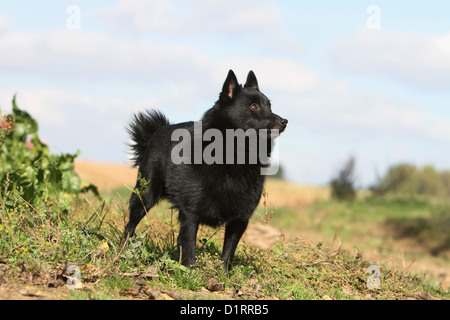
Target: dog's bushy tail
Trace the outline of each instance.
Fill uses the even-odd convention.
[[[130,146],[132,151],[132,159],[135,167],[140,165],[143,160],[145,152],[148,142],[156,131],[162,127],[170,124],[168,120],[165,115],[157,110],[147,110],[146,112],[135,114],[127,130],[133,142]]]

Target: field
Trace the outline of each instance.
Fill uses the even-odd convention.
[[[197,247],[198,268],[187,269],[180,265],[176,242],[178,229],[176,213],[166,201],[154,208],[138,227],[137,234],[122,252],[118,246],[127,215],[127,200],[135,181],[136,171],[123,165],[75,161],[75,170],[82,178],[99,186],[101,199],[92,194],[81,195],[68,212],[63,214],[57,200],[50,201],[38,209],[23,201],[12,210],[0,213],[0,299],[150,299],[163,300],[186,299],[313,299],[318,300],[449,299],[450,271],[450,203],[440,199],[390,197],[374,198],[361,190],[354,202],[339,202],[330,199],[330,190],[325,187],[302,186],[279,180],[268,180],[266,192],[237,251],[234,268],[228,273],[221,269],[220,258],[223,229],[200,228]],[[368,279],[376,280],[376,274],[366,273],[371,265],[379,274],[379,289],[368,286]]]

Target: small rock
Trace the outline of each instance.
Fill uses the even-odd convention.
[[[225,284],[224,282],[220,282],[220,284],[215,278],[211,278],[208,283],[207,288],[208,290],[212,292],[219,291],[224,291],[225,289]]]

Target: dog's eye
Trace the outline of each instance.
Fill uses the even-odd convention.
[[[259,109],[259,105],[258,105],[254,103],[252,105],[251,103],[250,109],[254,111],[257,111]]]

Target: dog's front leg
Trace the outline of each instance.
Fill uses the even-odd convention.
[[[226,224],[225,232],[225,236],[222,255],[223,266],[227,270],[231,269],[231,263],[234,257],[235,251],[240,240],[248,225],[248,220],[241,220],[238,219],[230,221]]]
[[[179,213],[180,226],[180,230],[178,238],[178,245],[180,250],[181,260],[182,264],[187,267],[190,267],[194,265],[196,260],[195,258],[196,248],[196,237],[198,229],[198,221],[191,215],[185,215],[181,210]]]

